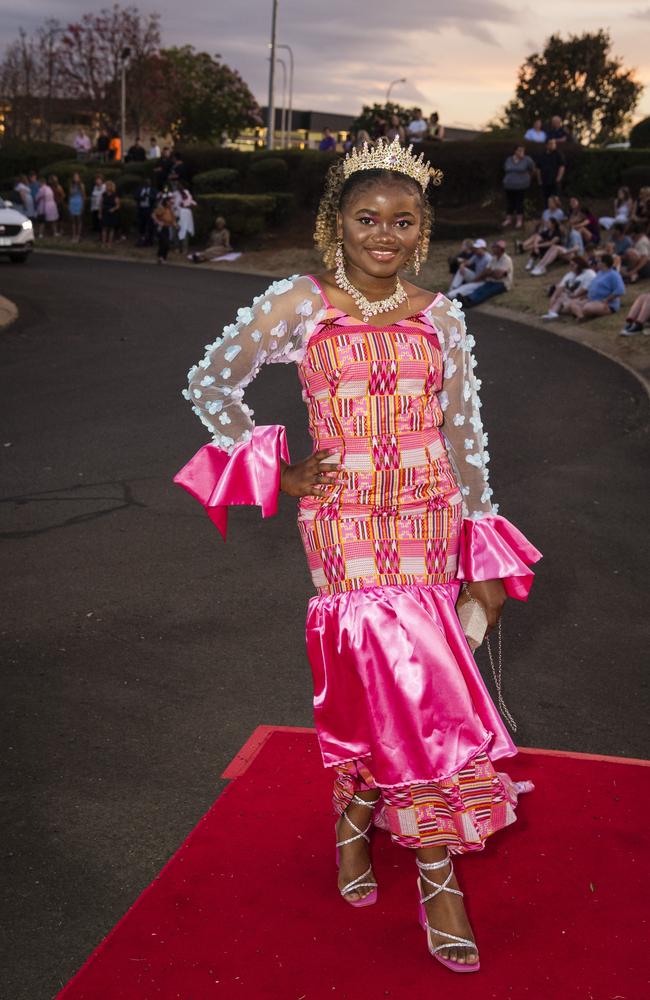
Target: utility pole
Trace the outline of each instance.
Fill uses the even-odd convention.
[[[272,20],[270,50],[269,75],[268,121],[267,122],[267,149],[273,149],[274,143],[274,121],[275,117],[274,94],[275,67],[276,59],[276,32],[278,5],[278,0],[273,0],[272,5]]]
[[[293,52],[290,46],[285,44],[277,45],[277,49],[284,49],[288,51],[290,63],[289,74],[289,97],[288,120],[288,141],[287,145],[291,148],[291,136],[293,132],[293,97],[294,75],[294,61]]]
[[[281,66],[283,73],[282,102],[281,119],[281,135],[280,144],[281,148],[285,148],[286,144],[287,114],[287,106],[286,102],[287,98],[287,69],[285,61],[278,57],[276,62]]]
[[[121,122],[120,138],[121,144],[121,162],[124,163],[125,155],[126,121],[126,64],[131,52],[130,47],[124,47],[121,52]]]

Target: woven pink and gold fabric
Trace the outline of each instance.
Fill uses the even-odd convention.
[[[345,483],[333,487],[325,501],[317,497],[302,497],[298,523],[314,585],[321,595],[375,586],[449,583],[456,578],[461,518],[461,497],[439,428],[444,418],[436,394],[442,383],[442,361],[439,340],[422,313],[386,328],[373,329],[330,307],[323,321],[310,338],[304,359],[298,366],[315,450],[335,447],[345,468]]]
[[[375,809],[374,820],[376,825],[387,830],[396,843],[411,848],[448,847],[452,854],[471,853],[482,850],[488,837],[516,820],[515,809],[519,793],[532,790],[531,782],[514,783],[504,772],[496,772],[487,754],[482,751],[456,774],[439,782],[414,784],[403,788],[381,788],[380,806]],[[357,760],[338,766],[335,770],[333,803],[335,812],[338,816],[345,811],[354,794],[379,787],[364,761]]]

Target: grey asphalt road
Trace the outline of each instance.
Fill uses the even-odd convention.
[[[310,681],[303,640],[305,605],[312,592],[297,535],[294,502],[282,496],[278,518],[264,521],[253,508],[233,511],[226,545],[196,503],[170,480],[207,437],[180,394],[187,370],[227,320],[267,283],[251,276],[37,255],[23,268],[0,265],[0,288],[20,307],[20,320],[0,335],[2,491],[2,804],[4,980],[0,992],[4,1000],[39,1000],[50,996],[63,984],[161,867],[219,793],[223,768],[258,724],[311,725]],[[647,566],[647,399],[631,374],[586,349],[539,330],[473,313],[495,500],[545,554],[529,604],[510,603],[504,618],[505,695],[518,722],[519,745],[647,757],[646,596],[642,572]],[[295,370],[276,365],[263,371],[249,394],[259,423],[286,423],[293,457],[308,455],[309,443]]]

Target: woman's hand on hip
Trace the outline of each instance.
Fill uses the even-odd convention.
[[[480,602],[484,609],[488,620],[488,629],[494,628],[497,624],[501,615],[507,596],[503,582],[499,579],[485,581],[465,582],[465,590],[469,590],[471,596]]]
[[[301,462],[291,465],[281,462],[281,470],[280,489],[289,495],[294,497],[313,496],[322,497],[327,496],[333,486],[346,481],[341,472],[345,466],[331,461],[331,456],[339,453],[340,449],[322,449]]]

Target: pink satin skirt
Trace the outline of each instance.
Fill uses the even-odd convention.
[[[460,583],[455,582],[428,586],[408,585],[385,586],[311,598],[308,607],[306,630],[307,649],[313,673],[315,723],[325,767],[331,767],[362,758],[378,786],[395,787],[441,781],[455,774],[483,750],[491,760],[515,755],[517,751],[489,695],[464,636],[455,609]]]

